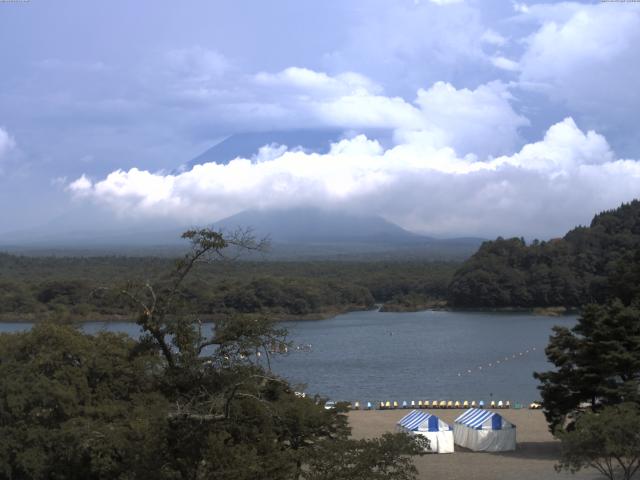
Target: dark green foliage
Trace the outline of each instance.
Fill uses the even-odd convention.
[[[547,357],[557,368],[553,371],[534,374],[542,383],[540,388],[546,416],[552,430],[564,427],[566,422],[580,410],[580,405],[586,403],[594,412],[604,406],[623,402],[640,400],[638,390],[640,375],[640,310],[636,306],[625,306],[618,300],[609,305],[590,305],[586,307],[577,325],[571,329],[556,326],[546,351]]]
[[[132,282],[120,293],[137,312],[137,321],[144,333],[139,341],[113,334],[85,335],[69,326],[42,322],[27,333],[0,334],[0,480],[20,479],[213,480],[296,480],[317,469],[331,472],[331,476],[313,478],[369,478],[414,479],[416,471],[408,455],[424,453],[419,446],[400,434],[367,441],[348,440],[350,432],[342,406],[330,411],[311,399],[297,397],[286,381],[273,375],[261,359],[269,357],[270,344],[286,343],[286,331],[276,328],[270,320],[257,316],[224,316],[216,319],[212,333],[206,335],[197,319],[198,303],[184,290],[185,281],[200,262],[224,255],[230,246],[251,250],[262,246],[244,233],[226,238],[212,230],[197,230],[184,234],[192,243],[192,251],[176,264],[175,269],[155,282]],[[66,285],[54,284],[47,298],[71,300],[75,294]],[[258,284],[257,292],[266,298],[269,284]]]
[[[637,267],[640,263],[638,251],[640,247],[640,201],[635,200],[614,210],[601,213],[595,216],[589,227],[579,227],[567,233],[564,238],[543,242],[535,241],[527,246],[523,239],[498,239],[492,242],[485,242],[478,251],[457,271],[449,288],[449,300],[452,305],[462,307],[536,307],[557,306],[576,307],[595,301],[601,302],[617,294],[629,280],[640,277]],[[636,269],[630,271],[627,267],[628,261],[635,261]],[[614,276],[622,282],[615,284],[609,280]],[[625,271],[627,276],[624,281],[619,270]],[[635,292],[627,292],[626,297],[630,298]]]
[[[598,413],[589,412],[584,414],[576,421],[573,429],[559,434],[562,442],[562,455],[557,470],[567,470],[574,473],[586,467],[594,468],[610,480],[621,479],[628,480],[632,478],[640,466],[640,407],[634,403],[627,403],[619,405],[607,407]]]
[[[305,480],[410,480],[415,478],[418,473],[409,456],[423,454],[425,445],[415,438],[400,434],[384,434],[381,438],[369,440],[344,440],[333,442],[327,442],[311,453],[306,470],[301,477]]]
[[[347,311],[372,308],[375,303],[387,303],[391,306],[402,305],[406,308],[419,308],[445,298],[447,287],[458,264],[433,262],[239,262],[218,263],[215,267],[204,263],[186,279],[181,290],[181,300],[202,315],[219,316],[246,313],[268,315],[276,319],[315,317]],[[39,321],[46,318],[76,321],[126,318],[130,311],[127,302],[117,292],[122,286],[122,278],[130,278],[143,285],[150,278],[156,282],[175,264],[174,260],[162,258],[96,257],[20,257],[0,253],[0,319]]]
[[[0,334],[0,478],[7,479],[23,478],[30,479],[142,478],[146,471],[157,471],[157,456],[165,452],[167,400],[154,390],[152,373],[158,364],[157,357],[144,354],[134,354],[134,342],[126,336],[102,333],[93,337],[82,334],[70,327],[41,324],[28,333]]]

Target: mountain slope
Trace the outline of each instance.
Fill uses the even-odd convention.
[[[216,223],[216,227],[231,230],[240,227],[251,227],[257,236],[269,236],[273,242],[282,243],[316,244],[323,243],[411,243],[429,241],[430,237],[423,237],[407,231],[398,226],[379,217],[371,216],[357,216],[335,211],[326,211],[314,208],[294,208],[285,210],[251,210],[245,211]]]
[[[602,301],[621,289],[610,280],[618,277],[632,264],[640,248],[640,201],[635,200],[614,210],[602,212],[594,217],[589,227],[579,227],[570,231],[562,238],[544,242],[535,241],[527,246],[523,239],[501,239],[484,243],[480,248],[456,273],[449,289],[450,304],[461,307],[535,307],[558,306],[576,307],[592,301]]]
[[[244,158],[250,158],[258,152],[261,147],[272,144],[285,145],[290,149],[300,147],[307,151],[319,153],[329,152],[330,144],[339,140],[343,132],[336,130],[293,130],[289,131],[255,132],[234,134],[204,152],[187,163],[185,167],[190,168],[196,165],[212,162],[220,164],[227,164],[232,160],[239,157]]]

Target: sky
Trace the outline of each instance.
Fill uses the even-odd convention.
[[[640,137],[637,133],[640,105],[640,2],[519,2],[503,0],[341,0],[128,1],[32,0],[0,4],[0,233],[72,221],[76,227],[97,218],[116,228],[129,222],[210,223],[246,209],[311,206],[383,217],[411,231],[442,237],[457,236],[552,238],[589,221],[595,213],[640,197]],[[321,155],[295,145],[266,145],[249,158],[179,168],[211,146],[233,134],[298,129],[342,131],[342,135]]]

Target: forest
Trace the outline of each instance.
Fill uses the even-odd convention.
[[[564,237],[547,241],[535,240],[528,245],[523,238],[499,239],[484,243],[477,252],[456,271],[448,291],[449,306],[470,308],[475,307],[491,308],[516,307],[528,308],[560,306],[572,308],[594,302],[601,302],[610,297],[613,291],[628,292],[620,294],[631,298],[638,284],[628,281],[640,263],[640,201],[635,200],[616,209],[597,214],[588,227],[581,226],[569,231]]]
[[[413,311],[428,308],[515,308],[560,307],[573,308],[610,298],[612,291],[621,292],[627,290],[626,298],[634,296],[634,270],[640,262],[640,200],[595,215],[590,225],[575,228],[561,238],[527,243],[523,238],[499,239],[483,243],[477,252],[465,262],[424,260],[314,261],[271,261],[259,260],[215,261],[201,267],[184,283],[181,300],[191,305],[204,319],[236,313],[266,315],[275,320],[323,318],[348,311],[370,309],[378,305],[385,311]],[[38,321],[48,319],[67,321],[105,320],[126,320],[129,311],[126,300],[121,294],[128,282],[153,283],[174,266],[176,260],[168,257],[90,256],[29,256],[0,253],[0,321]]]
[[[447,293],[447,288],[459,263],[454,262],[404,261],[337,262],[327,261],[301,262],[285,261],[239,261],[230,262],[217,261],[201,266],[184,284],[182,296],[203,317],[237,313],[268,315],[277,321],[292,318],[319,318],[347,311],[369,309],[380,303],[385,310],[415,310],[443,303]],[[0,319],[7,321],[29,321],[47,319],[69,321],[126,319],[129,312],[126,300],[120,293],[128,281],[142,283],[158,279],[175,264],[176,260],[162,257],[35,257],[0,254]]]

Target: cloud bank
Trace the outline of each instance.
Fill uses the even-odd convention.
[[[304,205],[378,214],[412,230],[437,235],[526,235],[547,237],[561,234],[568,224],[585,223],[596,210],[606,206],[613,206],[640,194],[640,163],[632,160],[617,159],[603,136],[591,131],[583,132],[570,117],[549,128],[542,140],[526,145],[514,154],[480,160],[476,155],[459,156],[453,148],[437,146],[428,135],[407,136],[405,142],[384,150],[379,143],[362,135],[333,144],[329,153],[323,155],[289,151],[252,160],[239,158],[226,165],[211,163],[196,166],[191,170],[174,176],[135,169],[114,171],[101,180],[93,181],[83,176],[68,186],[75,196],[106,204],[122,214],[149,217],[165,216],[192,222],[211,222],[248,208],[266,208]]]
[[[0,213],[9,219],[2,228],[17,228],[22,222],[43,223],[68,210],[70,195],[60,193],[60,178],[77,179],[68,189],[78,197],[108,206],[126,215],[207,222],[245,208],[309,204],[380,214],[408,228],[434,234],[553,236],[589,219],[593,213],[638,196],[635,159],[640,158],[637,113],[640,109],[640,4],[613,2],[482,2],[478,0],[354,0],[347,2],[279,2],[277,6],[253,0],[251,17],[238,2],[202,3],[199,8],[178,12],[171,3],[159,5],[148,23],[121,21],[147,15],[136,1],[102,13],[99,26],[91,22],[96,12],[79,0],[69,0],[64,8],[38,7],[0,18],[0,38],[23,45],[19,55],[8,50],[0,91],[0,110],[12,133],[19,133],[20,149],[6,129],[0,130],[0,203],[8,207]],[[290,146],[266,146],[249,159],[239,159],[230,166],[206,164],[175,176],[167,174],[230,134],[300,129],[345,131],[345,139],[324,156],[305,155]],[[32,32],[44,32],[51,23],[65,25],[69,18],[87,18],[46,42]],[[78,43],[79,35],[93,40]]]

